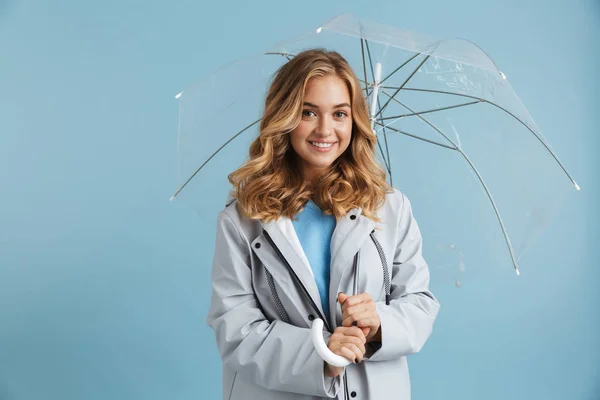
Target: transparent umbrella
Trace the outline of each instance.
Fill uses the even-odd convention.
[[[441,40],[418,33],[363,20],[347,14],[341,15],[297,38],[283,42],[257,55],[226,66],[175,96],[179,101],[178,173],[177,189],[172,198],[181,198],[211,224],[224,205],[230,186],[226,176],[247,160],[249,144],[257,135],[266,91],[275,71],[300,51],[310,48],[323,48],[336,51],[346,58],[361,80],[370,107],[372,126],[378,137],[378,158],[386,170],[389,182],[411,198],[422,229],[426,256],[433,274],[449,265],[459,272],[465,269],[463,246],[501,246],[509,264],[519,273],[519,263],[527,248],[546,225],[566,194],[578,186],[554,152],[503,74],[481,48],[469,41],[461,39]]]

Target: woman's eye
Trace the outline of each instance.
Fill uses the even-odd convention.
[[[347,113],[342,111],[339,111],[334,114],[336,118],[343,118],[347,116]]]
[[[315,111],[309,110],[303,110],[302,115],[303,116],[307,117],[311,117],[315,115],[317,115],[313,112]]]

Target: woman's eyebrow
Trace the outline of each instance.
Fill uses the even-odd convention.
[[[336,105],[332,108],[341,108],[346,107],[351,108],[350,104],[346,103],[343,103]],[[309,102],[304,102],[303,104],[306,106],[314,108],[319,108],[318,106]]]

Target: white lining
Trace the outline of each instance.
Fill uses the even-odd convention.
[[[305,267],[309,270],[311,275],[314,279],[314,274],[309,262],[304,252],[294,227],[292,222],[290,218],[285,217],[281,217],[277,222],[281,230],[285,236],[290,242],[293,248],[303,261]]]

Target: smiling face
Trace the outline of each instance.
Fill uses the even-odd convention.
[[[306,86],[303,99],[302,115],[300,123],[291,133],[291,145],[298,157],[299,163],[304,179],[309,181],[313,180],[328,169],[337,158],[341,156],[350,144],[353,122],[352,122],[350,94],[346,82],[334,74],[321,77],[310,78]]]

